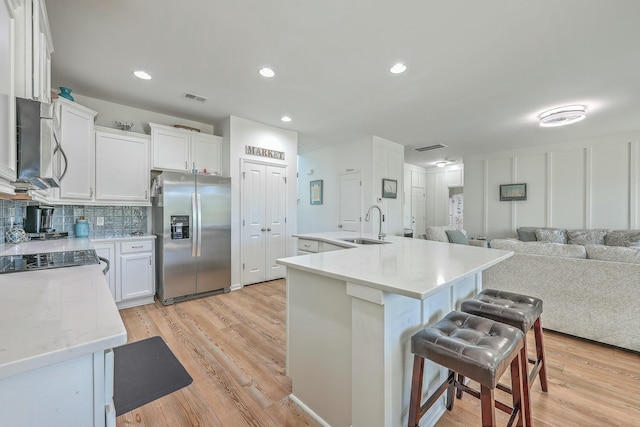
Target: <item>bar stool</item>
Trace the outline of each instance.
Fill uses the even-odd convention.
[[[540,384],[543,392],[548,392],[548,387],[541,321],[541,315],[543,307],[543,301],[537,298],[510,292],[490,289],[484,289],[472,299],[464,301],[461,306],[461,311],[483,317],[513,326],[521,330],[525,335],[521,358],[534,365],[529,375],[528,362],[522,363],[522,374],[525,385],[523,392],[523,400],[530,401],[530,388],[538,375],[540,379]],[[533,326],[534,331],[536,350],[536,359],[530,359],[527,354],[527,345],[526,334]],[[526,425],[531,426],[531,412],[525,412]],[[510,393],[509,387],[500,384],[496,387]],[[462,394],[458,392],[456,397],[461,398]],[[463,382],[464,378],[459,377],[458,381]],[[531,407],[529,402],[525,407]]]
[[[414,360],[408,422],[409,427],[416,427],[429,408],[447,391],[446,406],[448,410],[453,410],[453,388],[459,388],[481,400],[482,426],[495,426],[495,407],[511,414],[508,426],[517,420],[517,426],[522,426],[524,421],[522,405],[526,403],[522,398],[522,383],[520,363],[521,348],[523,348],[524,334],[515,327],[478,316],[453,310],[434,325],[416,332],[411,338],[411,350],[414,355]],[[422,387],[425,359],[433,361],[449,370],[447,378],[421,406]],[[512,380],[512,407],[495,400],[494,391],[500,378],[509,366]],[[457,372],[480,383],[480,392],[458,382],[455,377]]]

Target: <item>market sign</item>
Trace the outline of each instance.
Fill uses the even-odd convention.
[[[257,147],[249,146],[245,146],[245,154],[257,156],[270,158],[282,160],[285,160],[285,154],[284,152],[268,149]]]

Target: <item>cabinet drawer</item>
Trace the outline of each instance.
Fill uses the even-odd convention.
[[[309,252],[318,252],[319,242],[314,240],[300,239],[298,239],[298,249],[302,251]]]
[[[151,252],[153,247],[153,241],[136,241],[134,242],[125,242],[121,243],[121,253],[147,252]]]

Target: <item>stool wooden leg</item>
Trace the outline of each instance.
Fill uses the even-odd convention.
[[[529,427],[531,426],[530,394],[529,374],[528,369],[528,357],[526,339],[526,335],[524,338],[524,344],[520,352],[520,357],[519,355],[520,362],[522,394],[523,405],[522,406],[522,411],[525,420],[525,424]],[[513,385],[512,388],[513,391]]]
[[[418,355],[414,355],[414,361],[412,379],[412,385],[411,390],[408,423],[408,427],[417,427],[420,416],[421,399],[424,368],[424,359]]]
[[[529,413],[527,406],[527,398],[522,398],[523,394],[527,396],[527,386],[523,384],[523,380],[528,377],[526,352],[524,352],[525,356],[524,359],[522,356],[523,352],[521,351],[519,356],[514,358],[511,363],[511,378],[512,384],[511,384],[513,408],[519,408],[518,421],[516,425],[522,427],[527,414]],[[529,421],[526,422],[527,427],[530,427]],[[521,366],[525,366],[524,372],[521,367]]]
[[[446,406],[447,410],[451,411],[453,409],[454,401],[454,390],[456,390],[456,386],[455,388],[456,383],[455,378],[456,380],[456,374],[454,371],[450,370],[448,372],[448,377],[453,379],[453,380],[447,389],[446,398]]]
[[[481,394],[480,398],[481,402],[481,407],[482,427],[495,427],[496,423],[495,412],[495,404],[494,389],[481,384]]]
[[[540,367],[539,374],[541,387],[543,392],[548,392],[547,376],[546,367],[546,363],[544,351],[543,336],[541,324],[541,320],[539,317],[534,324],[534,328],[537,358],[540,362]]]
[[[464,384],[465,378],[463,375],[457,374],[457,379],[458,383],[463,384]],[[456,398],[461,399],[463,395],[463,391],[460,389],[456,389]]]

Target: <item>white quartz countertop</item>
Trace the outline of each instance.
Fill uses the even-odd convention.
[[[92,241],[87,238],[69,238],[67,239],[41,240],[35,240],[17,244],[8,244],[0,245],[0,256],[7,255],[17,255],[41,253],[58,252],[64,251],[93,249]]]
[[[278,259],[277,263],[288,267],[318,274],[418,299],[424,299],[438,292],[443,288],[470,274],[479,272],[512,256],[513,252],[493,249],[394,236],[384,237],[391,244],[365,245],[354,245],[338,239],[344,238],[363,237],[369,239],[378,239],[376,234],[341,232],[328,232],[326,233],[294,234],[294,237],[323,241],[344,246],[356,246],[356,249],[347,249]]]
[[[126,331],[99,264],[79,267],[69,267],[35,271],[0,274],[0,373],[0,378],[6,377],[125,344],[127,339]],[[87,239],[67,239],[63,240],[30,242],[0,248],[0,255],[9,255],[40,252],[49,252],[92,248],[91,242]]]

